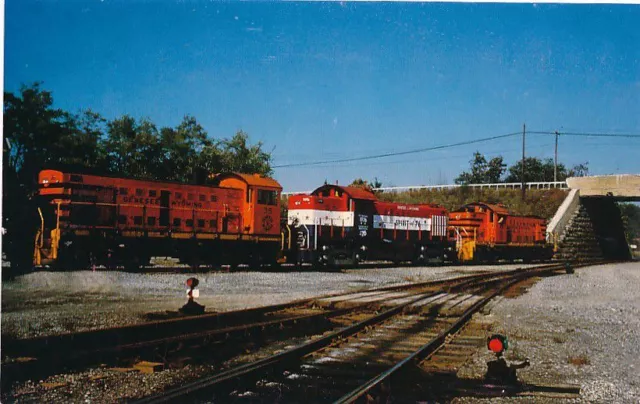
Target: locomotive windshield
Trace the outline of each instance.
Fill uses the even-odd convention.
[[[275,191],[268,190],[258,189],[258,199],[257,203],[263,205],[276,205],[277,203],[277,192]]]

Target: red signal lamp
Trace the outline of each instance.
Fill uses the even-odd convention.
[[[488,338],[487,342],[487,346],[489,350],[497,354],[503,353],[508,347],[508,340],[506,336],[499,334],[495,334]]]

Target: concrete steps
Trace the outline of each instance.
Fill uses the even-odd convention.
[[[607,198],[580,198],[580,203],[568,222],[559,240],[559,247],[553,259],[559,261],[569,260],[574,261],[584,261],[596,259],[628,259],[628,248],[624,235],[624,230],[619,210],[614,200]]]

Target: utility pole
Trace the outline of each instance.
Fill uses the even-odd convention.
[[[559,134],[558,131],[555,131],[555,151],[554,170],[554,182],[557,182],[557,173],[558,155],[558,138]]]
[[[521,174],[522,198],[524,201],[525,197],[525,146],[526,126],[527,125],[523,124],[523,128],[522,147],[522,151]]]

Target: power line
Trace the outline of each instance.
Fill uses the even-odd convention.
[[[411,150],[400,152],[386,153],[382,154],[340,159],[319,161],[278,165],[274,165],[273,168],[282,168],[307,166],[358,161],[368,160],[394,156],[412,154],[460,146],[484,142],[519,135],[521,132],[515,132],[507,134],[484,138],[461,142],[449,144]]]
[[[566,132],[558,131],[559,136],[571,136],[594,137],[609,137],[632,138],[640,138],[640,134],[623,134],[601,133],[596,133],[574,132]],[[527,131],[527,133],[536,134],[543,134],[554,135],[557,133],[554,131]]]
[[[307,162],[286,164],[278,165],[274,165],[273,168],[281,168],[298,167],[319,165],[351,162],[368,160],[419,153],[478,143],[520,135],[521,131],[507,134],[489,137],[467,141],[455,143],[424,148],[414,149],[406,151],[379,154],[357,157]],[[640,139],[640,134],[624,134],[602,133],[574,132],[557,132],[561,136],[596,137],[621,138],[636,138]],[[555,135],[556,131],[527,131],[528,134],[547,135]]]

